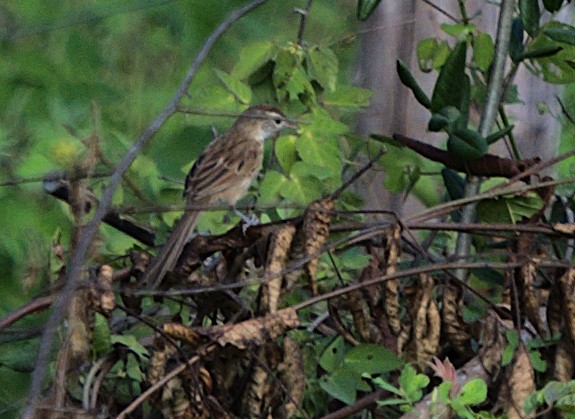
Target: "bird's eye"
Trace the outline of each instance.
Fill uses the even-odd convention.
[[[282,120],[278,118],[277,117],[274,121],[276,125],[280,125],[282,121]]]

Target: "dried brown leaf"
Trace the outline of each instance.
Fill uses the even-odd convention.
[[[523,419],[535,416],[533,415],[526,415],[524,408],[524,403],[527,397],[536,390],[534,373],[531,364],[528,353],[524,346],[520,345],[515,354],[514,360],[511,368],[508,383],[509,383],[510,397],[506,412],[510,419]]]
[[[248,320],[240,323],[215,326],[205,329],[195,329],[198,333],[223,346],[230,344],[240,349],[244,349],[251,345],[261,345],[283,335],[289,330],[299,326],[299,319],[296,311],[291,307],[280,310],[276,313],[263,317]]]
[[[562,299],[563,305],[562,310],[564,318],[567,335],[571,342],[575,342],[575,298],[574,294],[575,286],[575,268],[571,268],[562,275],[559,281],[563,298]]]
[[[546,331],[540,313],[540,305],[537,291],[534,286],[534,284],[536,277],[536,266],[535,261],[531,260],[522,266],[519,273],[517,283],[519,290],[519,298],[521,302],[521,312],[525,314],[528,319],[536,329],[540,336],[545,336]]]
[[[572,349],[572,344],[566,342],[563,338],[558,344],[556,348],[555,354],[554,365],[554,377],[558,380],[564,382],[570,381],[572,377],[575,370],[574,362],[569,349]]]
[[[416,296],[415,303],[418,304],[415,316],[413,316],[414,321],[413,325],[414,329],[414,342],[416,346],[416,360],[420,363],[427,363],[438,353],[439,349],[441,326],[441,320],[438,308],[432,294],[434,283],[434,279],[429,275],[424,273],[419,275],[419,287]]]
[[[391,331],[397,336],[401,333],[400,307],[399,296],[399,280],[393,279],[384,282],[384,307],[388,324]],[[400,245],[401,229],[399,225],[395,225],[386,232],[386,248],[385,253],[386,257],[385,266],[385,275],[392,275],[397,271],[397,267],[400,249]]]
[[[507,345],[506,332],[513,329],[513,324],[509,321],[504,321],[497,315],[495,311],[491,310],[486,317],[482,328],[479,340],[480,347],[478,353],[482,364],[484,368],[491,376],[495,380],[497,379],[501,370],[501,361],[504,349]]]
[[[306,380],[303,357],[299,345],[291,337],[285,336],[283,344],[283,359],[278,367],[279,377],[282,382],[284,387],[288,393],[284,407],[287,417],[292,417],[296,412],[303,399],[306,386]]]
[[[329,226],[331,222],[332,214],[334,207],[334,201],[329,197],[312,202],[307,208],[303,217],[304,253],[306,257],[313,257],[305,264],[306,272],[310,281],[313,296],[318,294],[317,277],[317,270],[319,262],[319,254],[322,247],[329,237]]]
[[[471,336],[467,326],[464,322],[460,312],[462,292],[460,288],[453,285],[447,285],[444,289],[442,304],[442,313],[443,329],[446,337],[456,351],[462,354],[469,353]]]
[[[162,330],[165,334],[177,340],[188,343],[190,345],[194,348],[200,347],[202,345],[206,343],[206,340],[200,336],[195,329],[187,327],[180,323],[167,323],[163,325]]]
[[[565,234],[575,234],[575,224],[573,223],[557,223],[552,225],[552,228],[556,231]]]
[[[260,306],[260,313],[276,313],[278,309],[278,304],[280,297],[283,279],[281,273],[285,270],[285,266],[290,249],[296,230],[293,225],[287,224],[275,232],[272,236],[268,251],[267,262],[265,273],[267,277],[272,278],[263,285]]]

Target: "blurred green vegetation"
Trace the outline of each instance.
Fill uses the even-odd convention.
[[[68,206],[42,192],[41,177],[53,171],[72,172],[77,165],[88,164],[88,145],[97,143],[109,165],[99,160],[93,171],[98,174],[109,172],[140,133],[166,105],[208,35],[234,9],[247,3],[239,0],[205,1],[97,0],[26,2],[6,0],[0,6],[0,181],[16,180],[18,184],[0,187],[0,212],[4,226],[0,239],[0,317],[29,300],[48,284],[57,268],[51,255],[51,245],[61,243],[68,250],[72,219]],[[126,205],[139,202],[136,195],[140,194],[152,202],[181,204],[178,185],[161,178],[183,179],[191,161],[211,138],[210,123],[222,132],[231,124],[230,118],[196,117],[179,114],[167,123],[127,174],[138,192],[124,183],[117,193],[114,203]],[[305,6],[306,0],[289,2],[271,1],[237,23],[220,39],[191,86],[189,108],[206,111],[236,111],[240,108],[235,97],[225,89],[215,69],[229,73],[241,57],[240,50],[250,43],[269,42],[280,47],[296,39],[300,16],[291,9]],[[304,37],[311,43],[334,48],[340,61],[339,78],[346,79],[350,73],[345,70],[356,52],[348,43],[338,44],[356,25],[354,4],[317,0]],[[33,365],[35,339],[24,344],[4,344],[0,350],[0,417],[12,417],[27,388],[27,377]],[[120,255],[136,243],[110,228],[101,228],[99,256]],[[162,219],[154,215],[141,215],[141,221],[158,226]],[[96,193],[101,193],[106,177],[89,181]],[[41,314],[19,323],[19,327],[30,326],[39,321]],[[173,219],[177,214],[166,214],[166,220]],[[253,99],[269,99],[263,94]]]

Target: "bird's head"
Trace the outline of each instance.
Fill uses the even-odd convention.
[[[288,119],[280,110],[273,106],[264,104],[258,104],[250,107],[242,113],[234,125],[234,128],[240,130],[246,134],[251,135],[261,141],[268,139],[277,137],[282,130],[287,129],[298,129],[298,125]]]

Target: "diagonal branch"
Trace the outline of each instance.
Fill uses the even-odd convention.
[[[167,120],[171,116],[176,112],[178,104],[187,91],[191,82],[211,49],[220,36],[241,18],[267,1],[268,0],[255,0],[232,12],[214,31],[208,38],[200,50],[188,71],[184,79],[178,87],[174,96],[167,106],[142,133],[125,155],[114,171],[104,192],[102,198],[93,218],[86,227],[72,257],[65,287],[55,301],[52,312],[47,322],[41,339],[34,370],[32,374],[27,405],[22,416],[25,419],[31,419],[35,416],[36,406],[41,397],[43,383],[53,344],[56,329],[63,319],[67,307],[80,280],[85,257],[100,223],[107,213],[112,202],[112,198],[121,181],[123,175],[143,148],[159,130]]]

